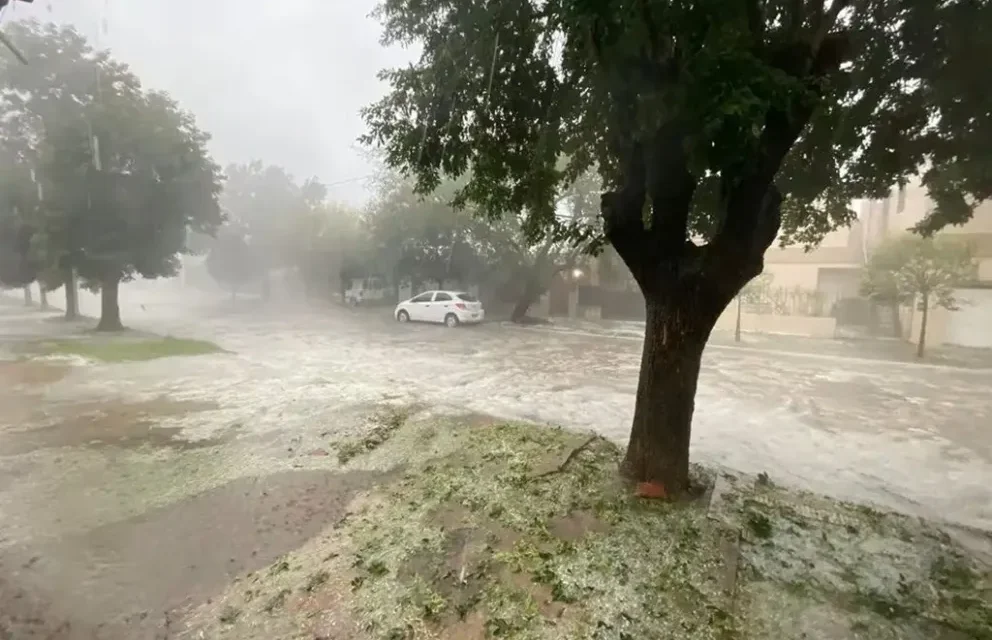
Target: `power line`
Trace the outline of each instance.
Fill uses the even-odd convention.
[[[326,187],[331,187],[358,182],[374,178],[376,174],[368,174],[366,175],[323,184]]]

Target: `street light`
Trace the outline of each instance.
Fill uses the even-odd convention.
[[[577,280],[583,276],[583,272],[580,268],[576,268],[572,270],[572,277]]]

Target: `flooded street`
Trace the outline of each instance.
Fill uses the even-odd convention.
[[[640,349],[639,341],[492,325],[450,330],[441,326],[396,324],[386,311],[263,307],[256,302],[206,298],[183,301],[137,291],[123,295],[123,321],[132,329],[215,341],[226,353],[104,365],[61,360],[10,362],[4,366],[0,416],[0,609],[14,611],[15,638],[170,638],[183,607],[205,599],[235,577],[271,563],[341,516],[348,496],[377,482],[377,476],[340,475],[328,441],[356,430],[371,406],[388,401],[594,430],[620,442],[625,439],[632,411]],[[775,482],[992,530],[992,452],[981,426],[992,423],[987,395],[992,372],[857,361],[831,363],[799,355],[770,357],[755,351],[718,347],[707,351],[697,397],[693,439],[694,461],[752,473],[767,472]],[[0,348],[10,348],[26,339],[72,332],[57,316],[28,311],[6,298],[0,306]],[[96,300],[84,295],[82,312],[91,314]]]
[[[174,371],[155,370],[165,393],[241,408],[248,420],[253,407],[292,413],[299,418],[343,404],[402,398],[513,418],[594,430],[619,441],[627,439],[640,357],[640,341],[492,325],[453,330],[433,325],[398,325],[387,310],[273,310],[248,301],[233,304],[206,298],[191,307],[137,296],[124,314],[131,327],[209,339],[237,354],[223,378],[202,381],[192,362],[179,360],[153,365]],[[694,418],[693,453],[696,461],[754,473],[763,471],[782,482],[846,499],[875,502],[894,509],[992,529],[992,445],[987,436],[992,410],[986,391],[992,386],[992,371],[786,354],[774,354],[712,345],[705,353]],[[96,298],[83,301],[96,310]]]

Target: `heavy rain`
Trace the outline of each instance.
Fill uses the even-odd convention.
[[[362,0],[181,4],[100,0],[0,0],[0,640],[327,639],[992,639],[992,182],[988,168],[992,105],[979,64],[989,56],[992,3],[979,1],[865,3],[831,0],[721,2]]]

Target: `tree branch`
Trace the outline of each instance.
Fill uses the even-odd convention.
[[[531,479],[540,479],[554,474],[563,472],[578,456],[583,451],[603,437],[598,435],[594,435],[572,450],[561,464],[554,468],[532,476]]]
[[[836,25],[841,12],[852,4],[851,0],[832,0],[830,7],[824,17],[824,0],[820,0],[819,5],[819,10],[814,21],[814,30],[811,45],[814,51],[818,51],[829,33]]]
[[[781,196],[772,184],[784,159],[810,120],[822,91],[821,81],[824,76],[838,68],[849,52],[849,42],[846,34],[835,34],[825,39],[814,55],[808,44],[796,43],[779,53],[778,67],[797,78],[806,78],[810,95],[795,101],[789,110],[771,109],[766,115],[765,126],[759,138],[755,163],[745,168],[745,174],[724,173],[721,178],[721,199],[726,209],[723,223],[714,240],[713,244],[753,262],[761,257],[779,230]]]
[[[786,17],[786,26],[790,41],[797,40],[801,32],[803,20],[803,12],[804,0],[790,0],[787,10]]]
[[[661,127],[648,150],[646,161],[646,171],[647,191],[651,199],[652,215],[650,232],[655,250],[661,250],[673,254],[678,254],[687,236],[690,208],[697,181],[688,169],[688,159],[684,144],[686,136],[679,122],[672,120]]]
[[[756,45],[760,45],[763,41],[764,35],[764,13],[763,0],[744,0],[749,29],[754,41]]]

